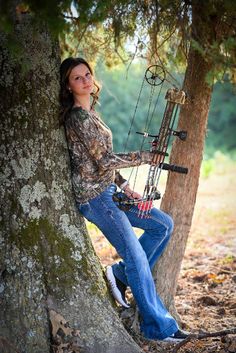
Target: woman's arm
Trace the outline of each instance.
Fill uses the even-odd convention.
[[[100,170],[106,170],[108,169],[113,170],[135,166],[150,163],[152,159],[152,154],[148,151],[140,151],[124,153],[112,153],[112,141],[110,141],[111,146],[109,151],[107,144],[104,142],[104,138],[101,131],[95,131],[93,123],[91,124],[90,114],[80,107],[76,109],[72,110],[70,117],[67,119],[66,124],[67,136],[74,145],[73,151],[77,151],[76,144],[85,146],[84,148],[98,166]]]

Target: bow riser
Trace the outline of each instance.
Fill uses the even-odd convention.
[[[174,125],[176,118],[179,105],[184,104],[186,96],[184,91],[178,90],[174,88],[168,90],[166,94],[165,98],[167,102],[164,113],[160,128],[157,137],[153,140],[151,150],[154,154],[149,170],[147,180],[145,186],[143,195],[142,200],[149,200],[152,201],[161,197],[160,193],[157,189],[162,169],[163,169],[165,157],[167,155],[167,151],[169,144],[171,135],[174,135],[173,130]],[[140,206],[140,216],[142,217],[147,214],[148,211],[141,206],[146,202],[142,201]],[[179,172],[180,169],[176,168],[171,170]],[[160,155],[156,153],[155,154],[156,150],[162,153]],[[178,131],[174,134],[177,135]]]

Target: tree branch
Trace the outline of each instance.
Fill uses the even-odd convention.
[[[196,334],[190,334],[186,339],[181,342],[178,343],[171,352],[172,353],[176,353],[179,349],[190,341],[193,340],[198,340],[210,337],[219,337],[224,336],[230,334],[235,334],[236,332],[236,327],[229,329],[220,331],[212,332],[207,332]]]
[[[61,17],[62,17],[66,19],[75,20],[79,20],[79,17],[72,16],[66,15],[62,13],[61,12]]]

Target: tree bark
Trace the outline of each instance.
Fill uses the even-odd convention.
[[[172,238],[164,254],[154,269],[154,275],[157,285],[157,289],[166,305],[173,314],[178,318],[175,310],[174,301],[174,297],[177,285],[177,281],[181,266],[191,225],[199,182],[200,170],[203,154],[208,115],[212,92],[212,87],[207,83],[206,79],[207,75],[213,67],[213,63],[204,54],[204,56],[191,45],[188,58],[188,63],[183,88],[187,95],[187,103],[181,107],[178,130],[187,130],[188,134],[186,142],[177,139],[174,141],[171,153],[170,163],[187,167],[189,171],[187,175],[173,173],[169,173],[167,179],[166,190],[161,204],[161,208],[172,216],[175,224],[174,231]],[[205,42],[211,43],[214,37],[214,23],[204,18],[210,14],[204,9],[205,3],[193,1],[193,12],[192,35],[199,42],[204,46]]]
[[[0,189],[1,198],[0,269],[0,352],[23,352],[28,353],[65,352],[111,353],[139,353],[140,349],[130,337],[120,322],[119,318],[111,303],[98,259],[95,254],[83,220],[75,210],[75,205],[71,187],[69,160],[63,128],[58,125],[58,109],[57,96],[58,92],[59,50],[58,44],[53,42],[42,23],[40,28],[32,28],[31,14],[21,14],[16,21],[14,33],[10,36],[18,41],[10,53],[8,49],[10,37],[0,34],[0,112],[1,116],[0,127],[1,184]]]

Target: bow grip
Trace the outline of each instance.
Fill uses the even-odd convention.
[[[170,170],[170,171],[179,173],[186,174],[188,173],[188,168],[179,166],[173,164],[161,163],[160,166],[163,170]]]

